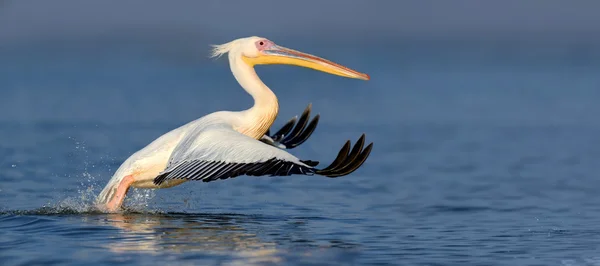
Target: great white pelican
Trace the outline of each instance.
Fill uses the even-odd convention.
[[[96,202],[99,209],[109,212],[114,212],[119,210],[130,187],[152,189],[167,188],[179,185],[189,180],[201,180],[205,182],[237,177],[242,175],[259,176],[319,175],[329,177],[337,177],[347,175],[359,168],[369,156],[373,143],[365,146],[365,134],[361,136],[353,148],[347,140],[336,158],[328,167],[317,169],[318,161],[302,160],[285,151],[304,142],[312,132],[318,121],[318,116],[306,126],[311,106],[309,105],[297,123],[295,117],[276,133],[270,136],[268,132],[276,117],[279,109],[277,96],[260,80],[254,69],[254,65],[273,64],[283,64],[300,66],[344,77],[365,80],[370,80],[369,76],[322,58],[283,47],[265,38],[255,36],[235,40],[225,44],[213,46],[212,57],[218,57],[227,53],[231,70],[236,80],[254,98],[254,105],[247,110],[235,112],[231,111],[221,111],[212,113],[172,130],[158,138],[125,160],[98,196]]]

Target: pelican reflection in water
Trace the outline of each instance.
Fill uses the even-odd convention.
[[[112,213],[105,215],[96,215],[82,216],[86,222],[103,226],[107,225],[120,229],[114,241],[105,245],[107,249],[116,254],[145,253],[156,255],[167,254],[193,254],[199,258],[206,257],[207,261],[213,256],[227,257],[228,265],[238,264],[247,265],[284,264],[289,261],[303,260],[314,258],[320,260],[325,257],[345,261],[352,261],[351,255],[357,250],[357,245],[331,236],[327,237],[319,236],[305,232],[313,227],[310,222],[310,218],[296,217],[275,219],[258,215],[224,214],[200,214],[178,213],[155,214],[143,213]]]
[[[263,265],[267,263],[278,263],[282,260],[281,255],[274,243],[263,241],[255,234],[244,228],[244,220],[249,219],[256,223],[255,217],[248,217],[241,215],[233,215],[205,214],[201,215],[185,214],[158,214],[114,213],[107,216],[94,216],[86,217],[88,223],[91,218],[95,224],[108,225],[121,229],[119,236],[121,240],[111,243],[105,247],[115,253],[141,252],[155,254],[192,252],[209,257],[213,255],[220,256],[227,255],[232,262],[238,262],[244,265]]]
[[[314,120],[306,127],[310,106],[292,131],[294,120],[272,136],[269,131],[279,111],[278,97],[260,80],[254,69],[254,65],[269,64],[285,64],[306,67],[331,74],[354,79],[369,80],[369,76],[319,57],[282,47],[265,38],[259,37],[249,37],[235,40],[225,44],[214,46],[213,57],[228,54],[230,68],[236,80],[254,99],[254,105],[249,109],[237,112],[229,111],[214,112],[166,133],[129,157],[118,169],[97,198],[97,204],[100,209],[110,212],[114,212],[119,210],[130,187],[152,189],[167,188],[179,185],[189,180],[201,180],[206,182],[237,177],[242,175],[255,176],[319,175],[333,178],[350,174],[361,166],[370,154],[372,143],[365,146],[365,134],[361,136],[352,148],[349,140],[342,147],[336,159],[326,168],[317,168],[318,161],[300,159],[285,151],[300,144],[310,135],[318,120]]]

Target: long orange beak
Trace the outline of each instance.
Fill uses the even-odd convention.
[[[344,77],[365,80],[370,80],[369,74],[362,73],[333,62],[310,54],[304,53],[294,50],[276,45],[274,45],[262,51],[261,51],[257,57],[247,57],[243,56],[243,60],[250,65],[271,64],[283,64],[299,66],[309,68],[327,73]]]

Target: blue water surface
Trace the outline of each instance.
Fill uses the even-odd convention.
[[[90,204],[118,167],[131,154],[173,128],[216,110],[242,110],[252,105],[251,99],[232,78],[226,58],[208,59],[209,46],[214,40],[177,38],[131,39],[112,38],[4,45],[0,51],[0,245],[1,265],[446,265],[600,265],[600,192],[600,118],[600,49],[581,43],[436,41],[416,40],[370,40],[369,44],[330,40],[326,43],[280,38],[279,44],[318,55],[370,74],[372,81],[353,80],[288,66],[259,66],[257,72],[279,97],[281,109],[275,128],[299,113],[310,103],[322,119],[310,140],[290,152],[301,158],[330,162],[347,139],[354,141],[363,133],[376,145],[364,166],[347,177],[332,179],[317,176],[265,177],[244,177],[208,183],[189,182],[173,188],[156,191],[132,190],[126,202],[129,211],[119,214],[105,214],[94,211]]]

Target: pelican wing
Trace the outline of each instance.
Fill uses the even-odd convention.
[[[224,124],[206,128],[195,134],[190,134],[182,140],[173,152],[168,165],[154,180],[155,184],[159,185],[167,180],[174,179],[200,180],[207,182],[223,179],[232,178],[242,175],[257,176],[287,176],[295,174],[304,175],[312,175],[316,174],[331,177],[336,177],[346,175],[356,170],[364,163],[372,148],[372,143],[363,149],[364,134],[350,152],[350,141],[347,141],[332,164],[324,169],[314,168],[319,162],[308,160],[301,160],[285,151],[242,134],[236,131],[230,126]]]
[[[301,115],[299,121],[296,116],[291,119],[274,134],[271,135],[270,130],[259,140],[270,145],[284,149],[293,149],[306,141],[313,133],[319,121],[320,116],[318,113],[309,123],[308,120],[311,112],[312,104],[309,104]]]

